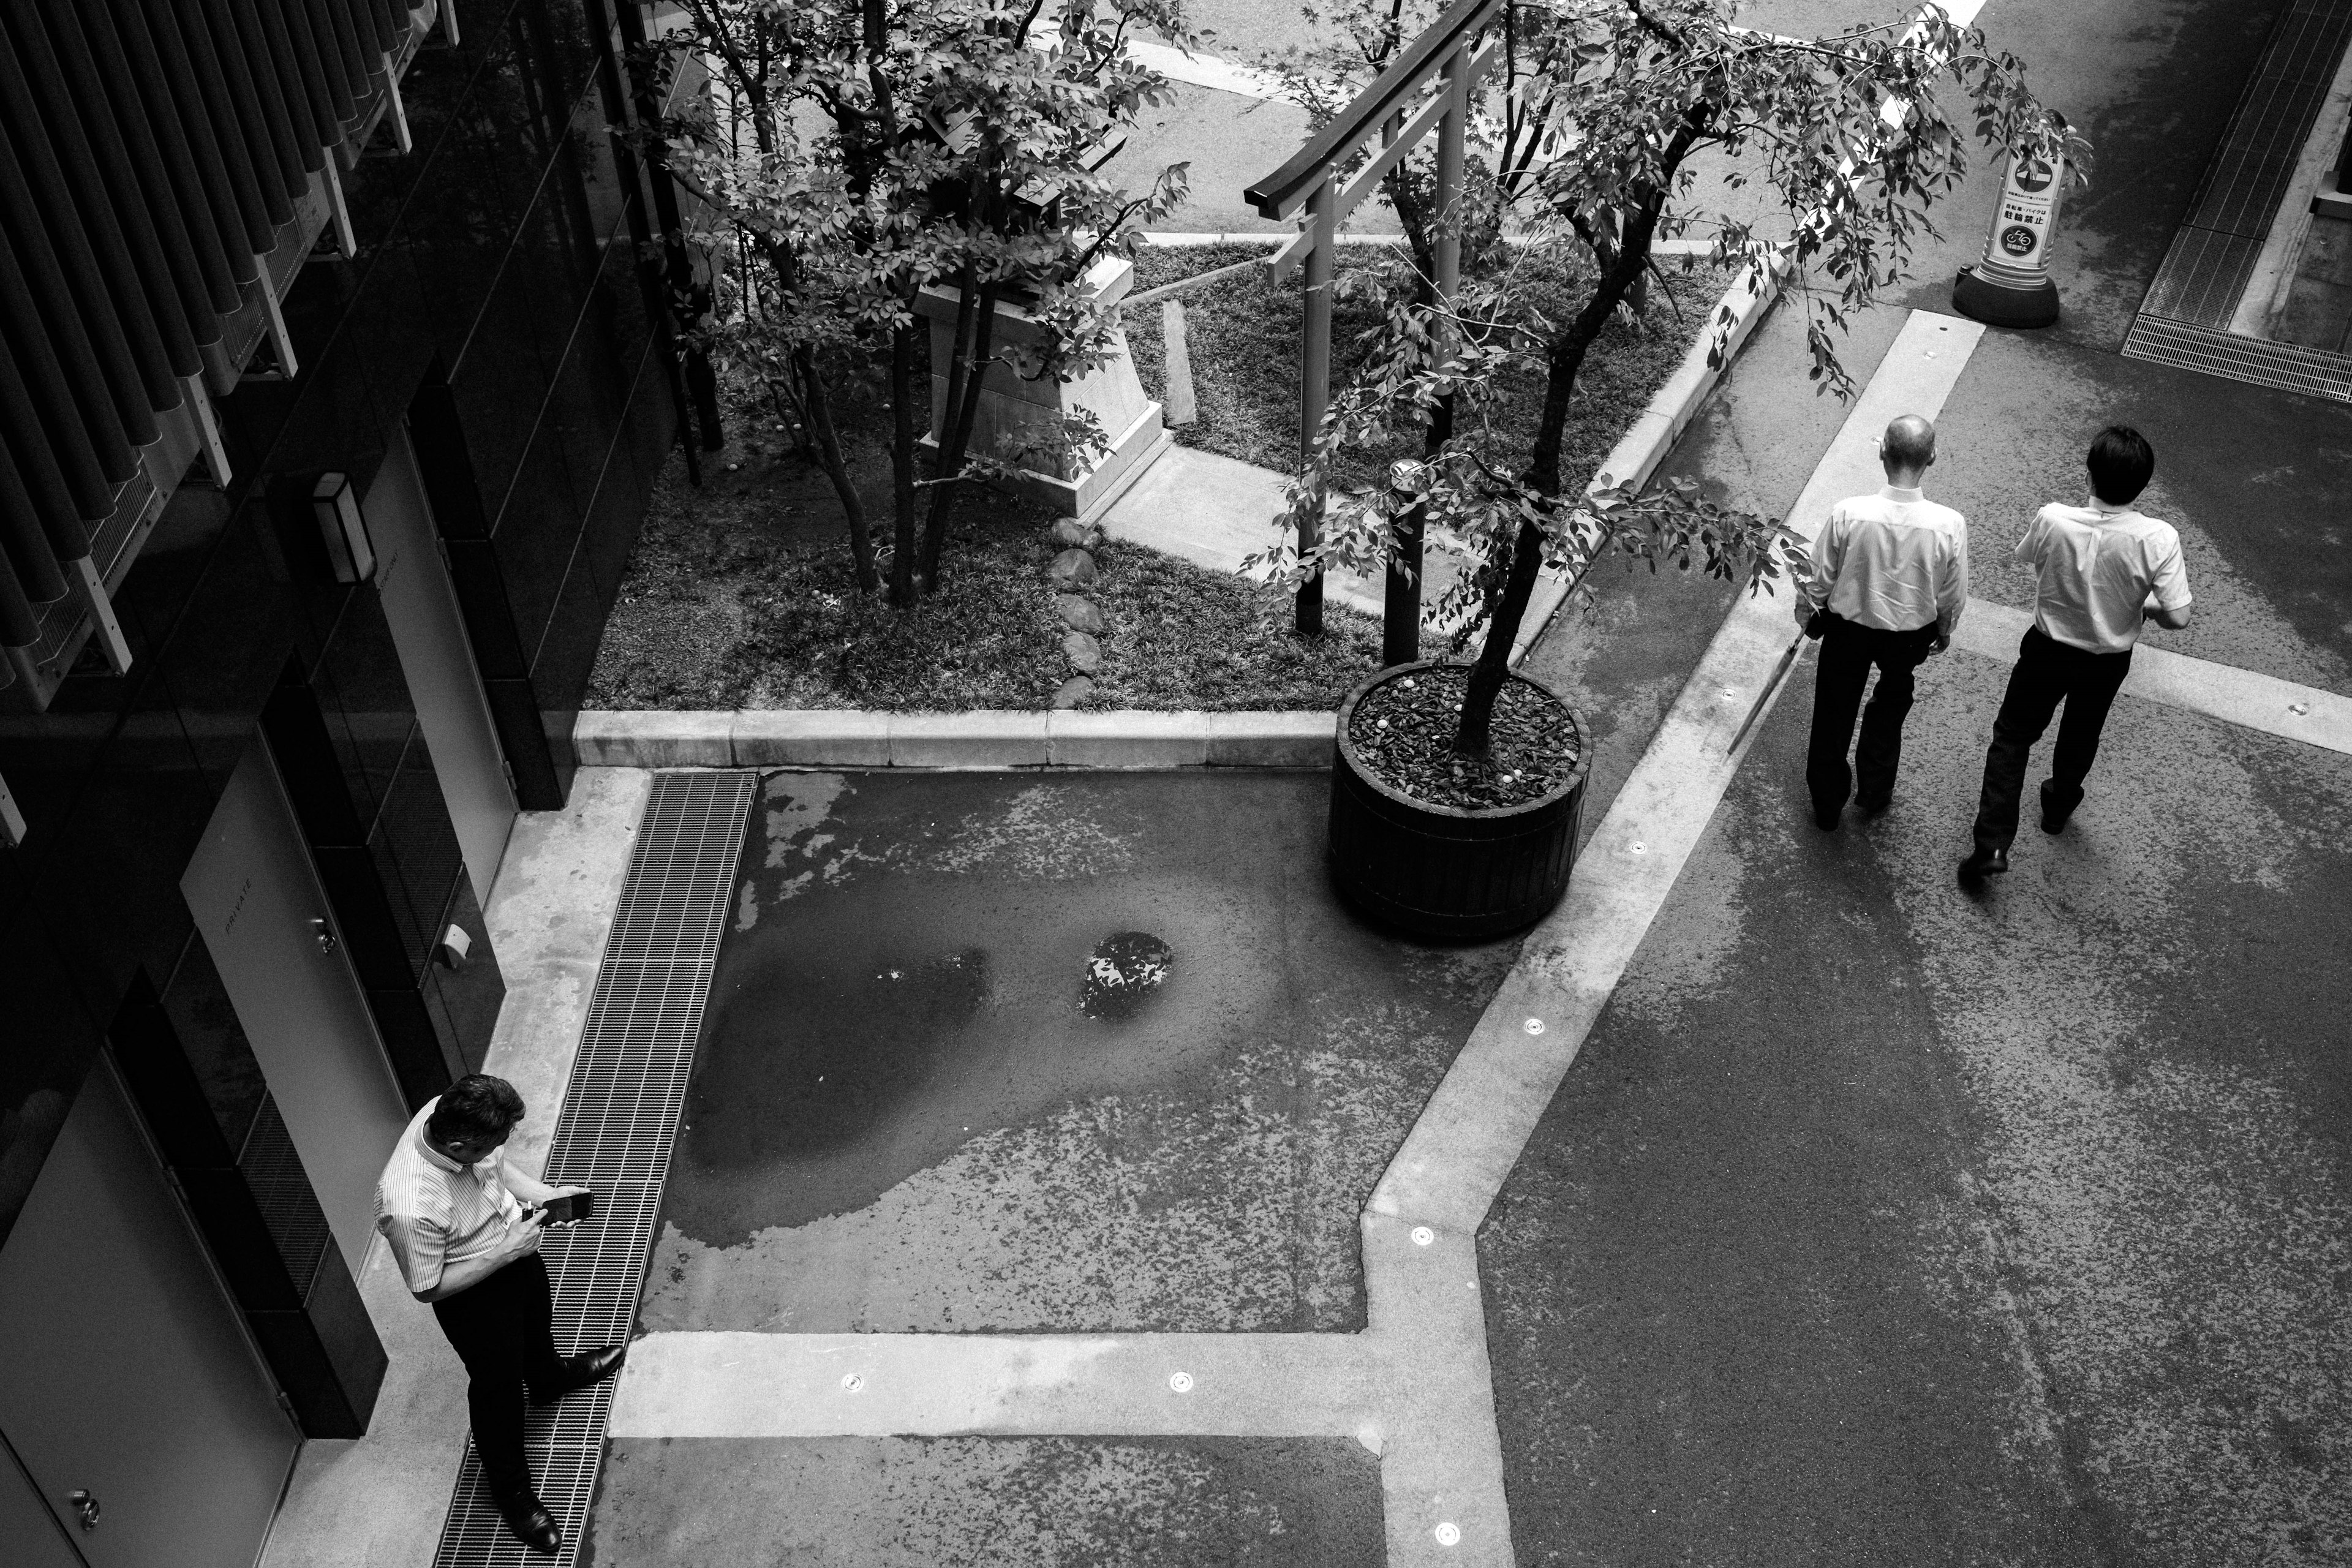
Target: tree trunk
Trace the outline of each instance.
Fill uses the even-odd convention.
[[[1644,203],[1626,225],[1615,259],[1600,279],[1593,294],[1552,351],[1549,361],[1545,403],[1528,474],[1528,484],[1555,503],[1561,489],[1559,470],[1565,420],[1574,384],[1590,347],[1644,268],[1663,201],[1662,194]],[[1524,523],[1514,545],[1505,588],[1492,613],[1480,655],[1472,669],[1453,750],[1480,759],[1490,754],[1492,710],[1507,676],[1509,656],[1526,614],[1541,565],[1543,530],[1533,522]],[[1684,134],[1685,148],[1696,130]]]
[[[903,608],[914,605],[917,596],[916,570],[917,551],[914,398],[913,377],[913,328],[901,324],[891,331],[889,389],[893,422],[892,467],[895,510],[894,554],[890,578],[890,602]]]
[[[847,468],[830,411],[829,395],[817,370],[813,351],[804,348],[795,353],[793,365],[800,391],[796,399],[805,416],[804,426],[818,458],[835,490],[848,525],[850,547],[859,593],[872,595],[880,586],[872,542],[860,495]]]
[[[940,462],[927,515],[919,569],[923,593],[936,593],[940,587],[944,541],[954,504],[962,488],[962,473],[982,399],[988,363],[992,352],[992,331],[1001,284],[995,279],[979,288],[972,340],[967,353],[960,332],[959,353],[964,355],[961,382],[952,379],[946,411],[948,426],[940,433]]]

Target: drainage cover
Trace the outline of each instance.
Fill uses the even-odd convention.
[[[1089,1017],[1121,1019],[1134,1016],[1147,1000],[1166,980],[1173,952],[1164,941],[1144,932],[1124,931],[1108,936],[1096,947],[1087,962],[1080,1008]]]

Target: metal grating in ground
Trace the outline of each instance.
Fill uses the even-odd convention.
[[[2352,403],[2352,357],[2292,344],[2241,336],[2206,327],[2142,314],[2135,321],[2122,351],[2126,357],[2204,373],[2246,384]]]
[[[606,945],[545,1169],[549,1183],[586,1184],[597,1194],[594,1216],[569,1233],[551,1234],[541,1248],[553,1283],[556,1342],[562,1354],[627,1338],[635,1310],[757,776],[748,772],[656,773]],[[527,1447],[539,1494],[565,1533],[559,1568],[573,1563],[595,1483],[611,1393],[609,1383],[531,1412]],[[546,1564],[512,1537],[481,1486],[478,1462],[469,1441],[436,1558],[436,1568]]]
[[[2191,362],[2134,351],[2150,318],[2218,331],[2227,328],[2242,296],[2307,138],[2311,135],[2344,49],[2352,37],[2352,0],[2294,0],[2278,19],[2191,200],[2188,215],[2157,274],[2124,352],[2130,356],[2184,365]],[[2238,374],[2237,360],[2220,355],[2214,366],[2194,363],[2191,367],[2273,387],[2296,384]]]

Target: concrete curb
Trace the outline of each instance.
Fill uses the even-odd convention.
[[[1331,711],[1181,711],[981,710],[961,713],[893,713],[885,710],[583,710],[571,731],[574,758],[581,766],[872,768],[955,770],[1048,769],[1328,768],[1337,716]]]

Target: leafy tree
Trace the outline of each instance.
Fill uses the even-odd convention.
[[[1636,0],[1625,6],[1524,0],[1509,8],[1500,112],[1487,117],[1487,179],[1473,184],[1470,213],[1439,219],[1472,225],[1482,188],[1515,244],[1444,301],[1424,285],[1389,289],[1362,366],[1336,394],[1310,458],[1290,484],[1288,523],[1320,517],[1320,539],[1303,557],[1288,543],[1261,556],[1290,585],[1328,566],[1375,571],[1412,520],[1425,514],[1462,540],[1477,565],[1434,611],[1457,622],[1457,647],[1485,628],[1453,746],[1470,758],[1488,755],[1490,715],[1539,574],[1546,566],[1577,578],[1599,554],[1618,552],[1761,587],[1803,557],[1800,539],[1773,521],[1709,504],[1687,483],[1586,498],[1562,492],[1561,447],[1570,400],[1592,342],[1651,268],[1657,237],[1693,232],[1708,237],[1715,266],[1744,269],[1752,292],[1772,268],[1805,303],[1811,379],[1843,397],[1852,388],[1835,347],[1848,320],[1904,281],[1917,237],[1935,235],[1928,209],[1966,176],[1969,140],[2065,167],[2081,179],[2088,149],[2027,90],[2023,66],[1930,4],[1915,23],[1860,26],[1814,40],[1775,37],[1736,26],[1729,0]],[[1340,458],[1411,428],[1443,432],[1425,462],[1394,464],[1386,484],[1344,489],[1334,477]],[[1545,397],[1530,449],[1507,450],[1490,418],[1501,373],[1518,367],[1539,376]],[[1772,225],[1696,205],[1703,153],[1726,188],[1760,194]],[[1589,280],[1572,314],[1545,313],[1528,280],[1544,267],[1578,269]],[[1714,321],[1717,355],[1735,318],[1727,306]]]
[[[842,503],[861,588],[880,582],[869,525],[839,438],[836,405],[877,378],[892,416],[890,597],[902,606],[940,586],[943,544],[962,486],[1023,455],[970,451],[986,369],[1010,363],[1024,377],[1072,378],[1102,363],[1117,324],[1078,285],[1096,258],[1131,253],[1140,229],[1182,199],[1184,166],[1165,169],[1144,195],[1131,198],[1096,173],[1119,132],[1145,107],[1169,99],[1168,83],[1122,53],[1125,37],[1141,29],[1189,43],[1181,0],[1065,0],[1051,28],[1040,28],[1040,0],[681,0],[687,24],[631,62],[661,80],[707,68],[721,90],[682,94],[645,140],[724,220],[738,247],[743,279],[716,336],[727,355],[760,377],[804,429]],[[929,404],[916,300],[927,286],[960,290],[943,424],[928,479],[921,478],[918,406]],[[1017,302],[1039,330],[1017,345],[994,341],[998,301]],[[1080,427],[1043,443],[1084,446],[1094,434]]]

